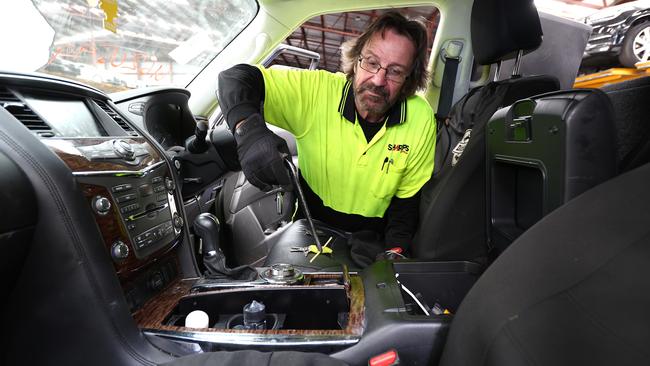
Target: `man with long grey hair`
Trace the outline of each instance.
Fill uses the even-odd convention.
[[[238,65],[220,74],[218,96],[227,122],[234,134],[242,169],[250,182],[261,189],[268,190],[274,185],[290,183],[281,157],[289,151],[285,142],[267,128],[265,121],[290,131],[296,136],[299,155],[300,176],[310,210],[315,218],[335,227],[351,232],[373,233],[364,239],[379,244],[373,249],[361,248],[367,258],[388,249],[407,251],[417,227],[420,189],[430,177],[433,170],[436,128],[432,110],[426,101],[414,93],[427,85],[426,61],[427,39],[426,29],[421,22],[408,19],[396,11],[389,11],[378,17],[361,36],[344,44],[342,48],[344,74],[324,71],[288,70],[267,69],[248,65]]]

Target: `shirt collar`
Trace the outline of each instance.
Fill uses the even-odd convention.
[[[356,113],[354,95],[351,81],[347,80],[343,88],[338,111],[341,115],[350,122],[354,123],[356,119]],[[402,100],[391,107],[387,113],[386,126],[388,127],[406,122],[407,105],[406,100]]]

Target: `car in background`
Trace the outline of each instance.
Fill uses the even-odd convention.
[[[583,19],[584,23],[593,27],[592,33],[590,37],[583,56],[583,66],[602,66],[607,67],[616,66],[620,63],[623,67],[633,67],[638,62],[648,61],[650,57],[650,0],[639,0],[603,9]]]

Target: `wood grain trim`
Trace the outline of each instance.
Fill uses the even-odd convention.
[[[143,138],[113,137],[107,138],[60,139],[42,139],[41,141],[45,144],[64,161],[65,164],[74,172],[122,171],[138,171],[161,161],[161,157],[157,151]],[[136,164],[128,164],[117,159],[105,160],[89,160],[81,151],[78,147],[89,147],[96,146],[115,139],[122,139],[134,145],[138,145],[145,148],[148,152],[148,156],[138,159]]]
[[[139,310],[135,312],[133,316],[140,328],[147,330],[158,330],[189,333],[197,331],[193,328],[163,325],[163,323],[182,298],[190,295],[190,290],[194,281],[188,280],[178,280],[169,286],[166,291],[151,299]],[[342,336],[361,336],[364,329],[363,325],[365,313],[365,299],[362,279],[358,276],[351,276],[351,288],[348,294],[350,301],[349,321],[347,327],[341,330],[298,330],[294,329],[278,330],[242,330],[209,328],[199,330],[203,332],[242,333],[273,335],[302,335],[307,336],[311,335]],[[236,288],[209,292],[202,292],[201,296],[211,293],[216,293],[237,291]],[[291,285],[295,288],[311,287],[307,285]],[[308,275],[318,279],[318,274]],[[265,286],[265,288],[279,287],[283,286]],[[322,276],[322,278],[331,278],[331,276]]]

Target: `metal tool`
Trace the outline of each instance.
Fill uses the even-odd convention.
[[[309,247],[291,247],[290,252],[302,252],[304,255],[306,257],[310,251],[309,252]]]
[[[318,236],[309,210],[302,190],[300,184],[297,169],[293,163],[290,157],[285,157],[284,160],[287,166],[297,192],[299,204],[301,205],[304,211],[306,220],[307,220],[311,233],[315,241],[315,244],[319,252],[323,249]]]
[[[303,252],[306,257],[308,253],[313,253],[315,254],[320,253],[319,252],[316,246],[317,245],[310,245],[301,247],[297,246],[291,247],[291,252]],[[332,249],[327,247],[323,246],[322,250],[323,254],[330,254],[332,253]]]

